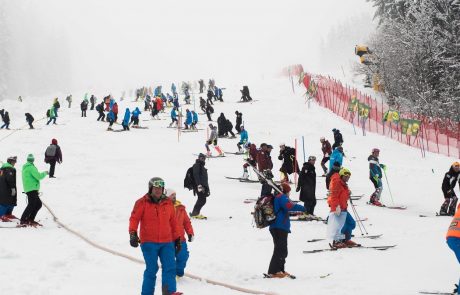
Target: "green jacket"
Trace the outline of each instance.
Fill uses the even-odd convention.
[[[53,105],[50,109],[50,118],[55,118],[56,117],[55,108]]]
[[[40,188],[40,180],[44,179],[48,173],[44,172],[39,173],[36,167],[35,167],[33,163],[28,162],[22,166],[22,176],[24,192],[28,192],[36,190],[38,191]]]

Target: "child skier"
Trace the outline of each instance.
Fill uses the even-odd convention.
[[[210,150],[209,147],[210,144],[213,144],[215,149],[218,153],[218,156],[224,156],[224,154],[221,149],[217,144],[218,135],[217,134],[217,127],[212,125],[213,124],[209,124],[209,128],[211,129],[211,132],[207,141],[205,145],[207,152],[207,156],[211,156],[212,155]]]

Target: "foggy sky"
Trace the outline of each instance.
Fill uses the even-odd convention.
[[[162,80],[182,80],[214,77],[218,80],[244,81],[253,78],[268,75],[291,63],[301,63],[308,68],[316,70],[321,68],[319,62],[321,41],[333,27],[358,15],[373,15],[373,10],[365,0],[329,1],[290,0],[278,1],[243,0],[224,1],[214,0],[167,0],[163,1],[145,0],[0,0],[6,12],[8,33],[8,95],[45,95],[56,92],[97,89],[106,91],[155,83]]]

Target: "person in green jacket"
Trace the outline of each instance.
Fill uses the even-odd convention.
[[[27,163],[23,165],[22,170],[23,189],[27,196],[28,200],[28,204],[23,213],[21,217],[20,224],[26,226],[42,226],[34,220],[38,212],[42,206],[42,203],[39,197],[40,181],[48,175],[48,171],[42,172],[38,172],[38,169],[34,165],[35,158],[32,153],[27,156]]]
[[[54,105],[49,109],[49,119],[47,123],[48,126],[50,122],[53,121],[53,124],[56,124],[56,116],[57,118],[56,109]]]

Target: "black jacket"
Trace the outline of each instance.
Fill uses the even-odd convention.
[[[280,171],[284,173],[291,174],[295,171],[299,172],[299,169],[297,161],[295,158],[295,149],[290,147],[286,146],[283,151],[280,151],[280,155],[278,157],[279,160],[283,160],[283,163],[281,169],[280,167]]]
[[[304,202],[310,199],[315,199],[316,197],[315,193],[316,187],[316,175],[315,168],[311,163],[305,162],[299,175],[299,179],[297,187],[298,192],[300,189],[300,194],[299,199]]]
[[[12,205],[17,206],[17,200],[16,179],[16,169],[10,165],[4,164],[0,170],[0,205]],[[13,187],[16,191],[16,192],[12,197],[12,191]]]
[[[34,120],[33,116],[29,113],[27,113],[25,114],[26,118],[26,121],[29,122],[33,122]]]
[[[442,184],[442,190],[445,198],[449,198],[455,196],[454,188],[459,181],[459,178],[460,172],[455,172],[452,167],[451,167],[449,171],[445,174]]]
[[[88,103],[84,100],[83,100],[80,105],[82,111],[86,111],[88,107]]]
[[[239,111],[236,117],[236,125],[239,126],[242,124],[242,113],[239,113]]]
[[[10,123],[9,113],[7,112],[6,111],[3,117],[4,124],[5,123]]]
[[[341,133],[339,132],[341,131],[335,131],[334,134],[334,141],[336,144],[340,144],[341,145],[344,141],[343,142],[343,137]]]
[[[206,165],[205,164],[202,160],[197,159],[192,169],[193,169],[193,175],[196,187],[194,189],[196,192],[198,185],[202,185],[205,189],[205,190],[209,195],[209,191],[208,178],[207,170],[204,166]]]

